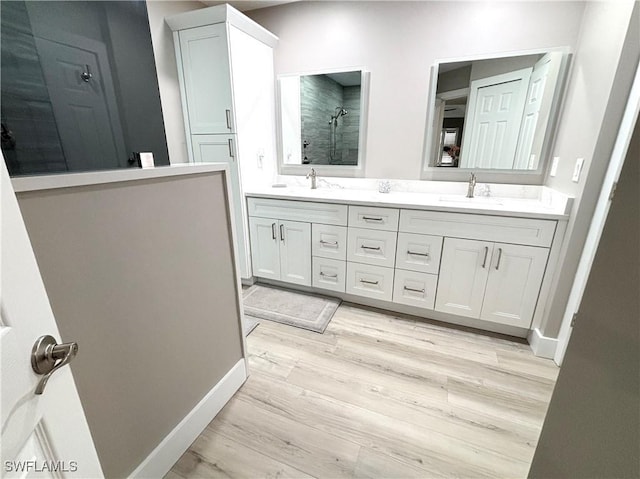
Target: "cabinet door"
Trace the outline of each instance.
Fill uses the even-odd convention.
[[[451,238],[445,238],[442,256],[436,299],[435,310],[475,318],[480,317],[493,248],[493,243],[480,241]]]
[[[253,273],[255,276],[277,280],[280,279],[280,253],[278,231],[278,221],[274,219],[252,217],[249,221],[250,229],[250,240],[251,244]]]
[[[311,224],[307,223],[291,221],[279,221],[278,234],[280,246],[280,280],[302,285],[311,286]]]
[[[537,247],[495,243],[482,311],[480,318],[489,321],[521,327],[529,327],[533,316],[546,265],[549,249]]]
[[[212,134],[233,132],[231,80],[226,23],[211,25],[183,30],[179,32],[182,69],[190,129],[192,134]]]

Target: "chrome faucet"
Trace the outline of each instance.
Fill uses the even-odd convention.
[[[310,173],[306,175],[306,178],[309,179],[310,177],[311,181],[311,189],[316,189],[317,187],[316,180],[317,182],[317,175],[315,171],[316,170],[312,168]]]
[[[469,198],[473,198],[474,196],[474,191],[476,184],[476,177],[474,173],[472,172],[469,179],[468,186],[468,191],[466,197]]]

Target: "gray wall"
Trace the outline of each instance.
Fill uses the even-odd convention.
[[[18,194],[18,200],[63,341],[78,341],[80,353],[71,366],[90,429],[106,476],[112,478],[128,476],[141,462],[243,356],[236,285],[223,173],[216,173],[34,192]]]
[[[640,198],[638,192],[640,181],[640,121],[636,128],[589,277],[574,330],[570,340],[529,474],[530,478],[640,478],[640,462],[638,452],[640,448],[640,336],[639,329],[640,307],[640,259],[638,249],[640,242]]]

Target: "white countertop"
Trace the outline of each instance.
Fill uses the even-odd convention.
[[[571,204],[570,200],[556,201],[552,194],[546,194],[543,199],[495,197],[476,196],[475,198],[467,198],[463,195],[457,194],[442,194],[396,191],[388,193],[380,193],[374,190],[349,189],[345,188],[320,188],[313,190],[308,187],[290,186],[281,188],[265,186],[245,191],[245,196],[252,197],[324,202],[337,202],[347,204],[414,209],[424,209],[436,211],[513,216],[532,218],[566,220],[569,215]]]

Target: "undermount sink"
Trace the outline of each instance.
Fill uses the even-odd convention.
[[[498,205],[502,205],[503,201],[497,198],[487,197],[482,196],[478,197],[469,198],[465,196],[459,195],[445,195],[439,197],[439,201],[444,202],[448,202],[477,204]]]

